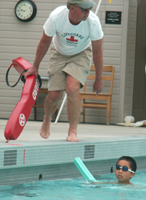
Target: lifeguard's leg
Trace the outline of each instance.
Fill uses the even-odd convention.
[[[44,111],[45,113],[44,118],[40,132],[41,137],[42,137],[46,139],[49,137],[50,133],[50,126],[53,113],[55,112],[59,105],[59,101],[60,101],[63,95],[63,92],[65,92],[61,90],[59,91],[50,91],[45,99],[44,104]]]
[[[67,111],[69,122],[69,127],[68,136],[66,140],[69,141],[73,142],[77,142],[78,141],[77,134],[77,125],[79,120],[81,104],[81,100],[79,95],[80,85],[79,81],[76,80],[76,79],[69,75],[67,75],[66,90],[68,98],[67,103]]]

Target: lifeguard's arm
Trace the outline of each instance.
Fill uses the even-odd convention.
[[[92,40],[92,45],[93,57],[93,61],[95,66],[96,72],[96,77],[93,87],[93,92],[96,92],[97,95],[103,87],[102,75],[103,67],[103,59],[102,44],[102,39],[99,40],[93,41]]]
[[[43,35],[38,45],[35,58],[33,65],[33,67],[31,68],[24,74],[25,78],[30,75],[34,74],[36,77],[38,74],[38,69],[41,61],[47,52],[49,47],[51,43],[52,37],[47,36],[43,31]]]

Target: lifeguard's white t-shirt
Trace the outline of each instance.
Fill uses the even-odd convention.
[[[67,7],[68,6],[61,6],[52,11],[49,17],[45,23],[43,27],[44,31],[47,36],[53,37],[53,42],[55,47],[58,52],[64,55],[73,55],[81,52],[87,48],[91,45],[91,41],[99,40],[99,39],[103,38],[103,33],[101,25],[98,17],[91,11],[90,12],[88,17],[86,21],[81,21],[78,25],[74,25],[70,23],[69,18],[69,11]]]

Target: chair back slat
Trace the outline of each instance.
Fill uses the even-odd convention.
[[[89,74],[87,77],[88,80],[95,80],[95,77],[97,76]]]
[[[113,67],[115,66],[112,65],[104,65],[103,67],[103,71],[108,72],[112,72],[113,71]]]
[[[103,81],[111,81],[112,79],[112,77],[110,76],[104,76],[102,77]]]
[[[104,71],[107,72],[112,72],[113,71],[113,67],[115,66],[111,65],[104,65],[103,68],[103,73]],[[95,67],[93,63],[90,68],[90,71],[95,71]]]

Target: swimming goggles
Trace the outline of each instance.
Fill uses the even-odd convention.
[[[116,169],[118,170],[122,169],[124,171],[131,171],[129,172],[136,173],[132,170],[127,168],[129,167],[125,166],[121,167],[120,165],[116,165]]]

